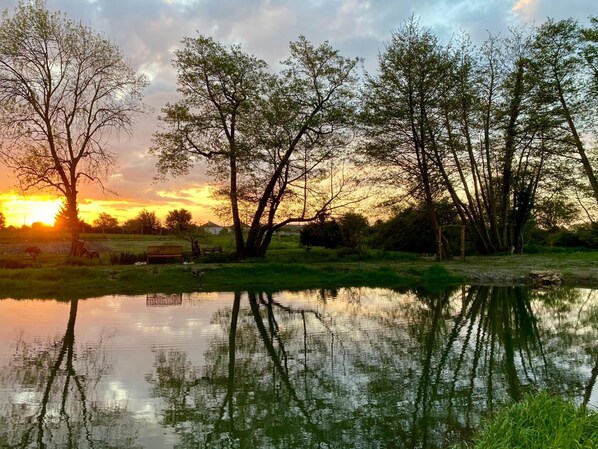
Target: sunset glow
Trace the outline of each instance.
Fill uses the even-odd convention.
[[[55,217],[62,203],[60,199],[42,195],[32,196],[25,196],[12,192],[0,194],[0,210],[4,214],[7,226],[11,226],[19,227],[23,225],[31,225],[32,223],[39,222],[49,225],[54,225]]]
[[[158,217],[163,220],[170,210],[183,208],[191,211],[194,221],[200,224],[209,220],[220,222],[221,220],[215,218],[213,208],[219,203],[211,197],[211,189],[208,185],[195,188],[189,188],[176,191],[155,191],[158,200],[153,202],[116,197],[101,199],[89,199],[81,198],[78,205],[80,218],[91,225],[100,213],[104,212],[114,217],[122,224],[127,220],[133,218],[143,209],[155,212]],[[62,199],[46,195],[25,195],[11,191],[0,194],[0,211],[4,214],[7,226],[19,227],[23,225],[29,226],[33,223],[40,222],[49,225],[54,225],[55,217],[61,206]]]

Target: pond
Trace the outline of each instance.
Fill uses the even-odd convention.
[[[598,345],[598,296],[591,290],[564,288],[543,293],[523,288],[466,286],[440,293],[408,292],[366,288],[276,293],[200,293],[176,295],[112,296],[67,302],[0,299],[0,447],[39,448],[197,448],[442,448],[470,438],[482,418],[502,405],[537,390],[546,390],[596,409],[598,405]]]

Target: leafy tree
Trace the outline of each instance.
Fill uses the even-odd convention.
[[[366,216],[357,213],[349,212],[340,217],[338,221],[343,241],[343,245],[348,248],[356,248],[362,245],[369,229],[369,225]]]
[[[79,219],[78,214],[78,208],[77,213],[76,221],[73,220],[71,216],[71,211],[65,203],[62,203],[56,214],[54,218],[54,228],[63,231],[68,231],[72,233],[73,226],[76,228],[77,236],[81,228],[83,222]]]
[[[539,81],[543,110],[552,117],[557,119],[557,125],[563,130],[560,141],[561,146],[560,153],[568,156],[570,151],[576,152],[593,192],[594,198],[598,204],[598,180],[591,157],[590,146],[595,140],[596,120],[598,109],[597,71],[598,37],[598,19],[593,17],[589,28],[585,29],[573,19],[557,21],[549,19],[539,27],[533,39],[532,67]]]
[[[158,169],[161,173],[177,175],[188,172],[196,160],[207,159],[210,163],[211,172],[220,186],[220,193],[229,199],[238,257],[264,256],[274,232],[288,223],[312,221],[345,194],[346,186],[341,175],[337,184],[332,182],[331,175],[337,168],[352,137],[348,131],[354,108],[355,71],[360,61],[343,57],[326,42],[316,47],[302,37],[290,44],[290,57],[284,62],[282,71],[277,76],[270,73],[265,62],[245,53],[237,46],[227,48],[207,37],[183,40],[183,49],[176,52],[174,64],[178,72],[179,90],[184,97],[180,102],[164,107],[162,120],[166,128],[155,135],[152,152],[159,155]],[[250,217],[249,229],[246,240],[242,230],[241,213]],[[326,184],[321,182],[327,178],[331,181]]]
[[[5,229],[6,227],[6,222],[4,214],[1,211],[0,214],[0,230]]]
[[[395,186],[403,197],[414,198],[426,205],[431,226],[437,237],[439,224],[434,205],[443,199],[450,199],[462,223],[467,225],[478,249],[485,253],[514,250],[520,252],[523,246],[523,231],[531,216],[538,188],[547,177],[548,169],[555,161],[559,137],[554,121],[541,108],[538,81],[531,67],[531,46],[526,36],[514,33],[507,39],[491,38],[477,51],[465,37],[451,46],[442,45],[430,31],[422,29],[414,18],[394,33],[384,53],[380,57],[380,75],[369,78],[364,93],[365,112],[363,116],[367,140],[365,151],[367,162],[380,167],[381,180]],[[442,240],[443,257],[451,254],[447,240]]]
[[[420,205],[410,206],[396,212],[396,214],[388,220],[384,222],[379,222],[375,227],[375,245],[381,248],[391,250],[397,250],[421,253],[433,253],[437,250],[437,246],[435,231],[430,225],[428,214],[426,205]],[[434,208],[441,226],[455,224],[457,223],[457,217],[453,207],[447,202],[434,204]]]
[[[169,211],[167,215],[165,224],[167,229],[178,232],[186,231],[191,224],[192,216],[191,212],[183,208]]]
[[[137,224],[139,230],[141,234],[150,234],[154,233],[159,230],[161,226],[161,222],[157,217],[155,212],[144,209],[139,212],[137,216],[133,219],[135,224]]]
[[[536,203],[534,213],[537,225],[542,229],[553,231],[571,224],[579,215],[579,210],[577,205],[563,195],[559,195],[548,198],[543,198]]]
[[[5,11],[0,26],[0,137],[3,141],[0,151],[1,160],[16,173],[22,188],[48,188],[56,190],[64,196],[69,218],[72,237],[71,254],[75,254],[78,237],[78,219],[77,204],[80,182],[96,182],[103,188],[102,180],[110,172],[117,156],[108,150],[109,138],[118,132],[130,130],[133,117],[144,110],[141,104],[142,89],[147,85],[145,78],[136,74],[129,66],[116,46],[84,24],[73,22],[60,13],[48,12],[44,0],[35,0],[30,2],[20,1],[11,16]]]
[[[100,229],[104,232],[110,229],[114,229],[118,227],[118,220],[107,213],[102,212],[99,213],[97,218],[94,222],[94,226]]]

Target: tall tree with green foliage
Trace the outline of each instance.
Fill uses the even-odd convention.
[[[430,31],[421,28],[413,18],[393,34],[391,42],[380,56],[380,74],[368,79],[364,94],[365,155],[367,162],[380,166],[381,182],[390,181],[403,197],[418,200],[427,207],[431,227],[440,240],[440,226],[434,206],[442,199],[450,200],[462,223],[467,225],[479,250],[485,253],[513,251],[521,252],[523,230],[531,215],[538,186],[545,175],[550,156],[554,151],[555,133],[549,117],[538,112],[538,87],[529,67],[530,50],[527,38],[514,32],[508,39],[491,38],[478,50],[473,48],[468,39],[463,38],[450,45],[442,45]],[[445,239],[436,244],[442,248],[442,258],[451,254]]]
[[[80,184],[86,182],[98,183],[103,189],[103,181],[115,163],[116,155],[109,150],[109,139],[121,131],[129,132],[134,116],[143,112],[142,92],[147,83],[144,77],[136,74],[115,45],[86,25],[69,20],[61,13],[47,11],[44,0],[35,0],[30,2],[20,1],[12,14],[4,11],[0,26],[0,158],[6,165],[14,170],[23,189],[50,188],[63,194],[71,223],[70,230],[72,238],[71,255],[75,254],[79,234],[77,206]]]
[[[229,202],[234,228],[237,254],[240,258],[263,256],[267,250],[274,232],[286,223],[313,221],[330,207],[343,191],[342,181],[336,184],[331,180],[338,160],[352,138],[349,129],[354,107],[357,60],[343,57],[326,42],[316,47],[302,37],[290,45],[290,54],[278,76],[268,72],[266,63],[241,51],[239,46],[228,48],[210,38],[200,37],[183,41],[183,49],[176,52],[175,65],[178,71],[179,90],[183,98],[178,103],[165,106],[162,119],[166,129],[157,133],[152,151],[159,156],[158,167],[161,173],[181,174],[188,172],[196,161],[205,159],[209,161],[211,173]],[[241,210],[250,220],[247,238],[242,233]],[[324,178],[330,179],[328,185],[321,184]]]
[[[538,80],[543,107],[547,114],[558,119],[557,125],[564,131],[560,139],[560,153],[569,156],[576,153],[593,192],[593,196],[598,204],[598,177],[596,173],[593,152],[595,143],[598,112],[598,18],[592,17],[589,27],[585,28],[573,19],[557,21],[550,19],[540,26],[534,36],[533,45],[532,67]]]

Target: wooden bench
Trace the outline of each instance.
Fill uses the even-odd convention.
[[[210,247],[202,246],[204,247],[200,247],[200,254],[203,256],[207,254],[220,253],[224,252],[223,251],[221,246],[215,247]]]
[[[183,255],[183,251],[182,246],[174,245],[164,245],[160,246],[148,246],[146,251],[147,257],[147,261],[149,264],[151,260],[162,259],[179,259],[182,263]]]

